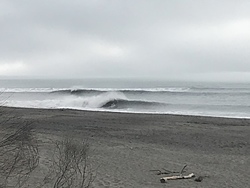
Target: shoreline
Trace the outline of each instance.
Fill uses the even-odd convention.
[[[158,112],[137,112],[121,111],[101,110],[103,109],[97,110],[86,109],[68,108],[40,108],[22,107],[3,106],[0,106],[0,108],[20,109],[24,109],[33,110],[31,109],[40,110],[46,110],[71,111],[77,111],[99,113],[123,114],[129,114],[150,115],[170,116],[183,117],[189,117],[208,118],[213,118],[232,119],[237,119],[250,120],[250,117],[242,117],[224,116],[220,116],[204,115],[186,114],[181,114]]]
[[[57,140],[63,139],[65,135],[69,136],[79,141],[88,140],[91,149],[90,156],[93,167],[98,167],[95,181],[93,183],[93,187],[99,188],[104,187],[116,187],[159,188],[166,185],[160,183],[160,178],[164,176],[159,176],[150,170],[157,169],[162,170],[162,168],[169,170],[178,171],[185,165],[187,165],[186,173],[193,173],[197,176],[203,176],[204,180],[200,183],[196,182],[192,179],[188,180],[168,181],[168,186],[176,188],[197,187],[207,188],[211,187],[220,188],[234,187],[241,188],[250,187],[248,175],[250,172],[250,120],[246,119],[211,117],[178,115],[144,114],[99,112],[64,109],[41,109],[1,107],[0,112],[1,118],[12,119],[5,124],[0,126],[0,128],[4,128],[8,127],[14,128],[22,123],[30,122],[33,128],[34,136],[38,139],[40,159],[40,165],[34,174],[34,177],[30,179],[32,187],[36,187],[35,183],[40,181],[46,171],[48,171],[47,162],[53,155],[53,142]],[[1,129],[3,134],[6,129]]]

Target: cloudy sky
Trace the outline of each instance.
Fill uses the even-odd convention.
[[[174,79],[217,80],[250,81],[250,0],[244,0],[107,0],[22,0],[0,0],[0,76],[59,78],[76,78],[97,77],[101,78],[118,77],[138,77]]]

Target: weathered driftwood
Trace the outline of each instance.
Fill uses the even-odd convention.
[[[157,172],[156,175],[171,174],[175,174],[177,173],[180,174],[184,174],[182,173],[186,171],[184,169],[188,166],[186,165],[185,164],[181,171],[171,171],[164,168],[162,168],[162,170],[151,170],[149,171],[153,171]],[[163,169],[165,171],[162,171]]]
[[[160,179],[161,183],[164,183],[169,180],[185,179],[189,179],[194,177],[196,176],[192,173],[186,176],[181,175],[177,176],[164,177]]]
[[[181,177],[183,173],[185,168],[188,166],[186,165],[184,165],[184,166],[180,172]]]
[[[165,174],[163,175],[172,174],[178,174],[181,172],[175,171],[170,171],[163,168],[164,171],[160,170],[151,170],[149,171],[156,172],[156,175],[162,175]]]

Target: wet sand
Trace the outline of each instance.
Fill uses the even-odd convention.
[[[1,107],[2,118],[15,117],[5,125],[1,125],[1,134],[4,134],[3,127],[12,125],[13,127],[23,122],[31,122],[34,129],[34,133],[39,142],[40,156],[40,164],[32,180],[35,183],[29,187],[36,187],[35,182],[40,181],[46,169],[47,160],[51,159],[52,141],[62,138],[66,135],[72,136],[79,141],[83,139],[88,140],[90,147],[90,155],[93,167],[98,167],[96,171],[96,178],[93,183],[93,187],[106,187],[143,188],[174,187],[178,188],[195,187],[208,188],[212,187],[225,188],[231,187],[240,188],[245,188],[250,187],[250,119],[236,119],[177,115],[135,114],[65,110],[24,109],[20,108],[9,108]],[[193,173],[197,176],[204,176],[203,182],[196,182],[194,179],[170,181],[164,184],[160,183],[160,178],[165,175],[156,175],[156,172],[149,171],[156,169],[162,170],[162,168],[173,171],[180,171],[185,164],[187,166],[185,174]]]

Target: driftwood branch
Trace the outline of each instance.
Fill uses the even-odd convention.
[[[185,173],[185,169],[187,166],[186,164],[182,169],[181,171],[171,171],[164,168],[161,169],[163,170],[154,169],[156,170],[151,170],[149,171],[156,172],[156,175],[171,174],[183,174],[184,171]]]
[[[164,183],[169,180],[185,179],[189,179],[194,177],[196,176],[192,173],[186,176],[181,176],[183,175],[176,176],[164,177],[160,179],[161,183]]]
[[[184,165],[184,166],[180,172],[180,175],[182,175],[184,171],[184,170],[187,166],[188,165]]]
[[[177,175],[166,177],[161,178],[160,181],[162,183],[164,183],[169,180],[185,179],[189,179],[194,177],[196,176],[192,173],[188,175],[184,176],[183,174],[185,171],[185,167],[186,169],[187,165],[184,165],[182,169],[180,170],[182,171],[171,171],[164,169],[163,170],[165,171],[157,170],[150,170],[152,171],[156,171],[157,173],[157,175],[168,174],[173,174],[177,173],[180,175]]]

